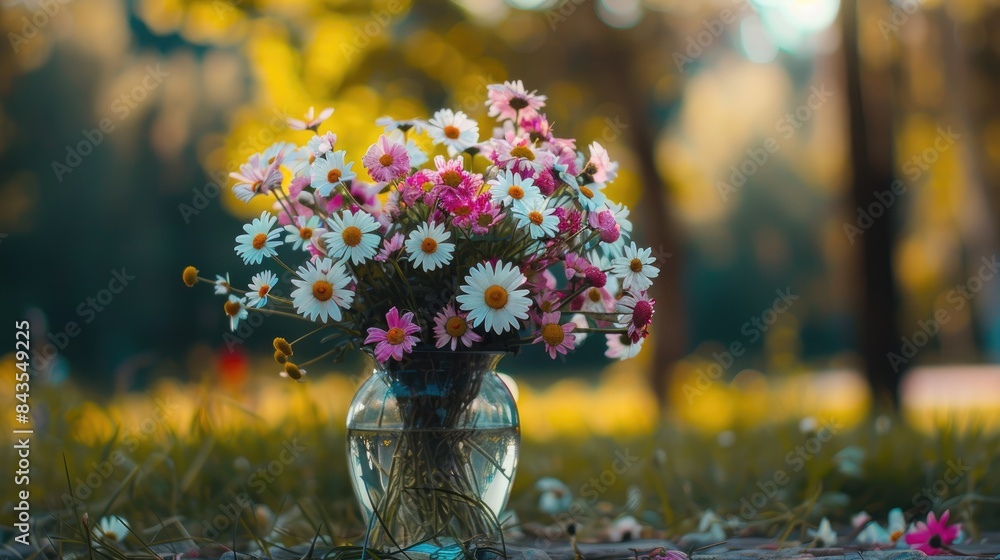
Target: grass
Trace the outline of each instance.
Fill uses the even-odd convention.
[[[146,394],[119,395],[99,403],[72,386],[38,386],[31,389],[35,431],[31,445],[31,509],[35,544],[84,557],[120,557],[218,547],[273,553],[291,545],[357,546],[365,536],[347,473],[343,421],[354,383],[347,378],[331,376],[302,385],[255,378],[237,389],[208,385],[161,384]],[[571,511],[581,541],[602,539],[612,518],[632,514],[646,526],[643,535],[676,538],[695,530],[703,511],[711,509],[729,520],[732,533],[805,541],[805,531],[826,515],[846,535],[851,515],[865,509],[883,522],[887,510],[898,506],[920,518],[928,511],[950,508],[970,536],[1000,528],[1000,434],[974,429],[942,429],[930,435],[895,417],[863,418],[850,424],[822,416],[813,426],[794,421],[760,422],[720,432],[695,429],[667,417],[647,433],[605,434],[558,434],[541,441],[525,436],[509,509],[516,512],[528,537],[549,526],[549,536],[558,537],[572,519],[569,514],[554,517],[540,512],[534,482],[549,475],[564,481],[575,501]],[[129,527],[122,544],[107,538],[84,539],[84,515],[90,528],[102,517],[119,516]],[[16,449],[0,447],[0,465],[16,465]],[[16,495],[12,477],[3,477],[3,500]],[[344,555],[359,555],[359,548],[344,548]]]

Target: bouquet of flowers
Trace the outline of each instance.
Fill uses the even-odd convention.
[[[337,146],[337,134],[318,130],[333,109],[290,122],[293,128],[313,133],[304,146],[279,141],[241,166],[233,191],[240,200],[274,197],[273,208],[244,226],[234,249],[247,265],[259,267],[268,259],[294,288],[287,297],[279,294],[279,278],[274,268],[257,271],[246,291],[231,285],[228,274],[211,281],[189,266],[182,275],[186,284],[211,283],[225,299],[224,310],[233,329],[253,311],[300,319],[315,325],[296,340],[274,339],[275,356],[283,376],[303,382],[309,362],[361,348],[382,365],[403,429],[388,434],[380,424],[373,434],[349,434],[352,458],[363,472],[354,481],[367,516],[380,522],[370,530],[373,542],[420,542],[445,534],[483,535],[496,523],[485,510],[502,508],[513,472],[518,426],[500,435],[483,436],[467,423],[481,390],[488,390],[478,356],[515,351],[524,345],[541,344],[552,359],[567,354],[593,333],[606,335],[608,357],[626,359],[636,355],[647,336],[655,305],[647,290],[659,273],[652,251],[632,243],[628,209],[608,200],[603,190],[616,178],[618,165],[596,141],[583,154],[572,139],[559,138],[542,112],[546,99],[517,81],[488,86],[487,113],[499,121],[491,137],[482,141],[477,123],[461,112],[442,108],[428,120],[378,119],[386,130],[357,162]],[[308,362],[292,362],[295,344],[318,334],[331,349]],[[507,485],[496,505],[486,508],[476,495],[502,478]],[[440,152],[430,160],[411,135],[427,134]],[[461,375],[440,364],[446,359],[464,369]],[[379,462],[388,452],[392,462],[383,468]],[[436,348],[450,354],[448,359],[432,353]],[[361,166],[373,182],[361,179]]]
[[[334,110],[306,114],[306,120],[289,119],[291,128],[313,133],[304,146],[281,141],[254,155],[233,174],[235,195],[245,203],[259,196],[274,196],[274,208],[244,226],[234,249],[247,266],[259,266],[267,259],[283,271],[293,287],[289,298],[277,295],[278,275],[272,270],[259,270],[244,291],[230,284],[229,275],[212,280],[200,277],[192,266],[183,270],[184,283],[209,282],[226,298],[224,309],[233,330],[251,311],[289,316],[318,324],[307,336],[323,333],[337,358],[349,349],[364,348],[380,362],[399,361],[416,347],[513,351],[525,344],[541,344],[553,359],[574,349],[590,332],[606,335],[608,357],[625,359],[636,356],[649,330],[655,303],[646,292],[659,273],[652,251],[630,241],[629,209],[608,200],[603,189],[616,178],[618,166],[598,142],[591,143],[588,155],[577,150],[574,139],[559,138],[542,111],[547,98],[515,81],[488,86],[488,115],[500,121],[491,138],[481,140],[478,124],[461,111],[438,110],[429,121],[378,119],[386,130],[359,160],[373,183],[360,179],[352,157],[337,148],[337,134],[317,131]],[[285,376],[302,382],[305,371],[290,359],[294,344],[275,339],[275,356]],[[432,158],[418,148],[410,134],[426,134],[447,152]]]

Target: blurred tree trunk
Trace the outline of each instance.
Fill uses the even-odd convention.
[[[849,122],[850,154],[852,166],[852,220],[857,208],[867,209],[871,204],[880,204],[874,195],[890,189],[894,179],[894,141],[892,121],[892,80],[885,75],[876,76],[864,67],[859,42],[859,0],[846,0],[843,4],[842,23]],[[892,366],[888,354],[900,352],[900,338],[897,324],[898,298],[893,268],[894,229],[893,218],[897,205],[889,204],[882,216],[873,219],[870,227],[856,237],[860,254],[860,273],[856,293],[856,314],[860,347],[866,372],[876,405],[899,407],[899,384],[905,366]]]
[[[650,291],[656,301],[655,346],[645,349],[653,352],[650,383],[662,406],[669,402],[670,379],[674,363],[683,356],[687,342],[681,267],[681,248],[676,224],[669,204],[667,184],[661,177],[656,161],[655,146],[658,127],[650,125],[656,121],[651,109],[656,105],[651,93],[653,84],[644,83],[640,67],[643,63],[641,44],[646,44],[644,39],[602,26],[609,36],[602,40],[608,60],[606,66],[611,74],[606,82],[609,94],[617,96],[619,104],[626,112],[623,120],[629,125],[625,131],[639,164],[638,170],[642,187],[640,203],[632,207],[643,227],[646,241],[653,249],[660,272]],[[671,103],[679,101],[675,97]]]

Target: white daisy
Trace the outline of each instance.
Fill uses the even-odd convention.
[[[509,170],[502,170],[495,179],[489,182],[491,199],[495,203],[499,203],[505,206],[509,206],[517,204],[526,204],[535,199],[540,199],[542,196],[538,187],[534,185],[533,178],[522,178],[520,174],[514,173]]]
[[[313,262],[308,262],[297,270],[298,278],[292,280],[292,284],[298,287],[291,294],[293,305],[298,313],[311,320],[318,318],[325,323],[330,317],[335,321],[340,321],[342,317],[341,308],[346,309],[350,307],[355,295],[347,286],[351,279],[342,263],[323,258]]]
[[[344,258],[349,260],[354,264],[360,264],[373,257],[377,252],[380,241],[380,235],[371,232],[379,230],[379,225],[371,215],[361,210],[355,213],[345,210],[340,213],[331,215],[328,220],[330,231],[323,236],[329,256],[335,259]]]
[[[270,292],[277,283],[277,277],[272,271],[264,271],[253,276],[246,296],[248,305],[259,308],[265,306],[268,300],[268,296]]]
[[[647,290],[652,284],[652,279],[657,277],[660,269],[652,264],[657,260],[651,254],[651,249],[638,249],[633,241],[630,246],[624,248],[621,256],[612,260],[611,273],[622,280],[622,288],[638,292]]]
[[[405,247],[408,254],[408,259],[421,269],[427,271],[432,271],[451,262],[455,244],[446,241],[451,238],[451,233],[446,231],[443,224],[429,224],[425,223],[418,226],[409,236],[405,243]]]
[[[339,150],[334,152],[329,152],[313,161],[310,172],[311,185],[320,196],[327,197],[335,188],[338,184],[355,179],[357,174],[351,171],[354,162],[345,162],[346,151]]]
[[[229,294],[231,284],[230,283],[229,275],[227,272],[224,278],[222,275],[216,275],[216,279],[214,283],[214,293],[217,295],[225,295]]]
[[[111,540],[116,542],[120,542],[128,535],[128,530],[125,523],[117,516],[111,517],[103,517],[99,520],[94,532],[98,533]]]
[[[445,144],[451,153],[461,152],[478,143],[479,139],[479,133],[478,124],[461,111],[455,112],[449,109],[441,109],[435,113],[428,123],[427,131],[434,144]]]
[[[518,221],[518,226],[528,228],[530,234],[533,239],[548,238],[554,237],[558,231],[559,218],[554,214],[555,210],[547,207],[547,201],[540,196],[515,205],[513,209],[513,215]]]
[[[576,190],[577,194],[577,199],[583,208],[589,211],[593,211],[601,209],[605,204],[607,200],[606,196],[603,192],[605,185],[604,183],[591,183],[578,186]]]
[[[326,231],[320,227],[322,223],[320,218],[314,215],[309,217],[301,216],[297,216],[295,223],[284,226],[284,230],[289,233],[285,238],[285,243],[291,244],[294,249],[307,251],[312,238]]]
[[[259,218],[254,219],[251,224],[246,224],[242,227],[246,233],[236,237],[237,246],[235,248],[236,253],[242,258],[245,264],[260,264],[264,257],[270,257],[277,254],[275,248],[282,244],[280,238],[281,230],[272,230],[278,219],[265,210]]]
[[[230,323],[231,331],[235,332],[237,329],[239,321],[248,317],[248,313],[243,298],[232,294],[227,297],[228,298],[224,305],[225,314],[229,317]]]
[[[500,334],[512,328],[516,331],[519,327],[519,320],[528,319],[528,311],[531,301],[527,296],[529,292],[527,289],[517,289],[525,283],[526,278],[516,266],[498,261],[494,264],[482,263],[474,267],[465,279],[465,284],[460,287],[463,294],[456,298],[461,305],[461,309],[469,313],[468,318],[475,328],[485,324],[485,329]]]

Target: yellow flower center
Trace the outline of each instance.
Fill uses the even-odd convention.
[[[424,192],[429,192],[433,189],[434,185],[434,183],[430,181],[429,181],[422,183],[421,187]]]
[[[481,227],[486,227],[490,226],[493,220],[492,215],[484,213],[479,215],[477,219],[477,224]]]
[[[581,192],[586,198],[591,199],[594,197],[594,193],[592,190],[585,186],[580,186],[580,190]]]
[[[316,159],[315,156],[316,155],[310,154],[308,161],[310,165],[314,163],[315,159]]]
[[[643,267],[643,264],[641,260],[637,258],[633,258],[630,262],[629,267],[631,271],[637,273],[641,271]]]
[[[225,312],[228,316],[235,317],[240,313],[242,306],[239,301],[225,301],[224,308]]]
[[[496,285],[492,285],[484,291],[484,300],[487,305],[493,309],[498,310],[503,308],[506,306],[508,298],[508,293],[503,287]]]
[[[406,336],[404,330],[398,327],[394,327],[389,329],[386,334],[386,341],[393,345],[398,345],[404,342]]]
[[[255,235],[252,241],[252,247],[257,250],[264,248],[267,240],[267,236],[263,233],[259,233]]]
[[[437,248],[438,244],[433,238],[425,238],[421,244],[421,248],[424,253],[431,254],[435,252]]]
[[[539,306],[542,311],[547,313],[547,312],[551,311],[552,307],[552,302],[548,300],[543,300],[540,304]]]
[[[307,240],[311,238],[313,234],[313,232],[312,228],[300,228],[299,232],[300,234],[300,238],[304,240]]]
[[[565,340],[565,333],[560,325],[555,323],[547,323],[542,329],[541,334],[544,341],[551,346],[558,346]]]
[[[313,283],[312,291],[314,298],[321,302],[325,302],[331,299],[333,295],[333,285],[324,280],[319,280]]]
[[[597,303],[602,301],[602,295],[599,289],[595,288],[590,288],[588,291],[588,297],[593,303]]]
[[[453,125],[446,125],[443,130],[446,137],[453,140],[458,139],[460,135],[460,131],[459,128]]]
[[[456,171],[452,170],[448,170],[441,174],[440,176],[443,183],[451,187],[457,187],[461,183],[462,177],[460,173]]]
[[[262,186],[262,181],[255,181],[251,186],[251,191],[257,193]]]
[[[514,185],[508,189],[508,193],[513,199],[520,200],[524,197],[524,191],[520,186]]]
[[[327,175],[327,179],[329,183],[336,183],[340,181],[342,174],[341,170],[334,168],[329,170]]]
[[[536,225],[540,225],[544,222],[544,217],[542,213],[538,211],[531,211],[528,215],[529,220]]]
[[[394,160],[392,155],[387,153],[382,155],[379,159],[379,163],[383,166],[389,166],[393,164]]]
[[[523,158],[533,161],[535,158],[534,154],[531,149],[526,146],[517,146],[511,149],[510,154],[512,157]]]
[[[471,209],[467,206],[462,206],[457,208],[456,208],[453,213],[457,216],[466,216],[470,214],[471,213]]]
[[[347,226],[342,233],[342,238],[345,244],[350,247],[356,247],[361,243],[362,233],[360,229],[355,226]]]
[[[266,285],[261,286],[258,291],[258,294],[260,298],[264,298],[269,292],[270,288],[270,286]]]
[[[462,336],[466,333],[468,328],[466,320],[460,317],[455,316],[450,318],[446,323],[445,327],[446,333],[450,336],[458,338]]]

